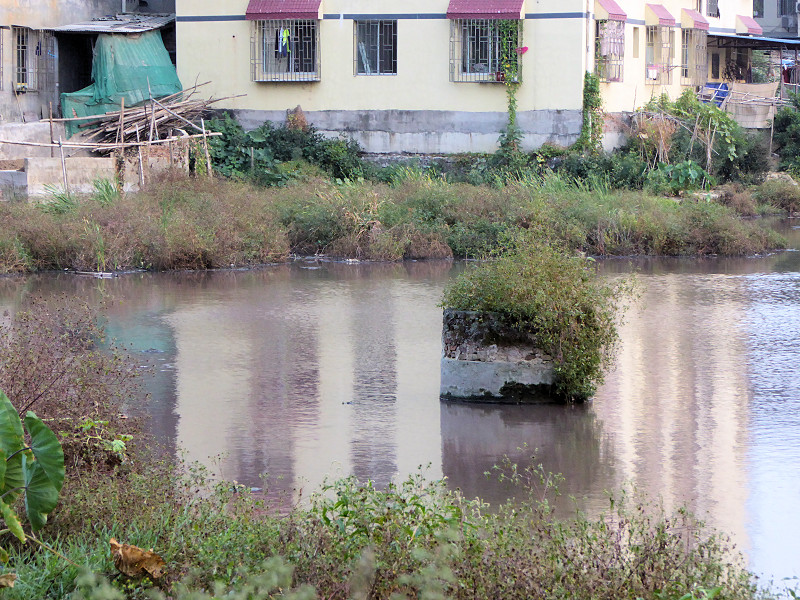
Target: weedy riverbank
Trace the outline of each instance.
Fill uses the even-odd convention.
[[[15,200],[0,204],[0,273],[69,269],[95,271],[193,269],[239,267],[286,260],[291,254],[325,254],[332,257],[395,261],[404,259],[481,257],[498,247],[510,232],[531,228],[571,249],[594,255],[748,255],[784,247],[786,241],[758,220],[743,220],[740,215],[792,209],[794,205],[788,184],[767,182],[753,192],[731,191],[716,200],[703,196],[678,199],[651,195],[646,192],[612,190],[601,184],[590,185],[553,174],[512,180],[501,186],[450,183],[414,168],[396,169],[389,183],[333,180],[305,164],[300,175],[283,187],[263,187],[230,180],[167,176],[138,194],[120,194],[107,182],[97,182],[95,194],[83,197],[56,194],[40,205]]]

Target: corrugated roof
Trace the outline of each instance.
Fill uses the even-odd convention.
[[[452,19],[520,19],[522,14],[524,0],[450,0],[447,13],[447,18]]]
[[[309,19],[313,20],[320,19],[320,10],[321,0],[250,0],[245,14],[247,20],[292,19]]]
[[[175,14],[117,14],[119,15],[100,17],[89,21],[60,26],[52,29],[56,32],[65,33],[109,33],[132,34],[160,29],[175,21]]]

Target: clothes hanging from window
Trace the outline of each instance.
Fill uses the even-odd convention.
[[[276,30],[276,37],[275,54],[276,58],[286,58],[290,52],[290,45],[291,37],[290,30],[287,28],[283,27]]]

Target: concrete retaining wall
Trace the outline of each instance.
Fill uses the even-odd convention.
[[[530,334],[508,327],[496,314],[446,309],[443,318],[443,350],[440,393],[442,398],[470,401],[523,403],[552,400],[552,386],[554,382],[553,359],[536,346],[536,339]]]
[[[306,120],[325,135],[336,137],[341,135],[354,139],[369,153],[400,153],[405,152],[423,154],[440,153],[493,152],[497,149],[499,133],[506,127],[507,116],[506,112],[476,112],[421,110],[325,110],[327,111],[305,111]],[[528,150],[536,149],[546,142],[564,146],[570,145],[576,141],[582,124],[581,110],[534,110],[518,112],[518,124],[523,132],[523,147]],[[286,111],[252,110],[231,111],[246,130],[255,129],[265,121],[283,123],[286,119]]]

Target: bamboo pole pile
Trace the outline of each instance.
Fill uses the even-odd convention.
[[[180,133],[178,137],[204,137],[208,135],[202,122],[203,116],[207,114],[214,103],[229,99],[236,96],[212,99],[194,99],[197,89],[205,84],[199,84],[175,94],[158,99],[151,97],[142,104],[134,107],[126,107],[123,103],[119,110],[95,116],[85,117],[72,116],[53,121],[80,121],[78,128],[83,131],[80,144],[94,145],[99,152],[106,152],[122,147],[162,142],[175,137],[174,132]]]

